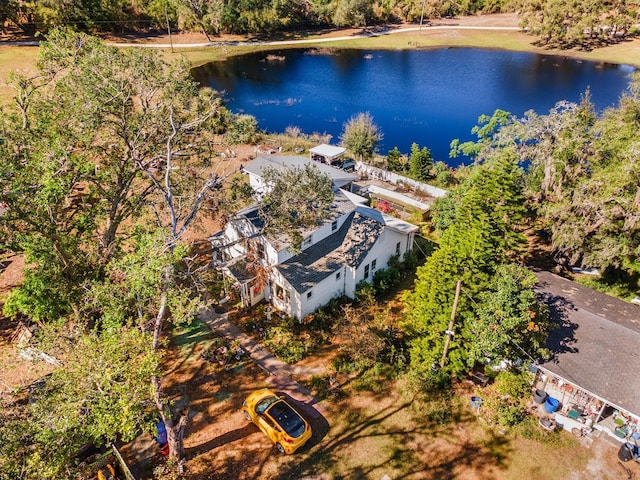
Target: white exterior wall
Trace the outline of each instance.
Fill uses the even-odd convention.
[[[309,245],[304,248],[308,248],[314,244],[319,242],[323,240],[339,230],[344,223],[348,215],[348,214],[342,216],[335,220],[337,223],[335,231],[332,227],[333,220],[325,223],[317,229],[312,232],[312,238],[313,242]]]
[[[244,289],[244,294],[248,299],[251,306],[254,306],[265,298],[265,294],[266,288],[264,288],[257,292],[258,293],[254,292],[254,288],[253,281],[241,286],[241,288]]]
[[[283,277],[278,270],[273,269],[269,276],[270,286],[270,298],[268,298],[274,307],[279,310],[292,317],[299,318],[300,307],[299,300],[294,289],[291,286]],[[279,298],[276,285],[282,287],[284,292],[283,299]],[[287,297],[289,301],[287,302]]]
[[[276,308],[297,319],[301,319],[325,305],[333,298],[341,296],[344,292],[346,281],[345,267],[341,267],[311,289],[302,293],[298,293],[277,270],[273,270],[271,277],[271,283],[279,285],[285,290],[289,292],[289,301],[288,303],[277,296],[274,288],[271,288],[271,302]],[[340,270],[340,279],[336,281],[336,273]],[[313,292],[311,298],[307,297],[309,291]]]
[[[319,308],[327,304],[334,298],[342,296],[345,292],[347,268],[341,267],[312,288],[307,291],[300,294],[296,293],[299,298],[297,302],[300,306],[300,316],[295,318],[303,318],[307,315],[314,312]],[[336,279],[336,274],[340,271],[340,279]],[[312,294],[311,299],[307,296],[310,291]]]
[[[256,233],[252,225],[244,219],[237,220],[231,220],[226,226],[224,236],[227,243],[231,244],[231,246],[227,247],[226,252],[230,259],[236,258],[246,253],[246,239]]]
[[[396,245],[400,242],[400,257],[402,258],[405,252],[411,248],[413,239],[413,234],[408,235],[386,228],[381,235],[376,243],[368,253],[364,260],[357,269],[350,268],[350,277],[345,289],[345,294],[353,299],[357,284],[364,279],[365,266],[369,265],[369,275],[367,281],[372,282],[375,271],[389,267],[388,264],[390,258],[396,255]],[[371,269],[371,262],[376,259],[376,265],[375,270]]]
[[[264,237],[261,237],[261,241],[262,241],[265,247],[265,262],[267,266],[272,266],[276,265],[280,263],[279,252],[276,251],[271,244],[264,239]]]
[[[281,250],[277,252],[276,251],[277,260],[276,264],[280,264],[285,262],[287,260],[294,256],[294,255],[289,248],[285,248]]]
[[[264,194],[265,192],[265,184],[262,178],[262,177],[259,176],[252,173],[247,172],[249,177],[249,181],[250,185],[253,189],[255,191],[260,194]]]

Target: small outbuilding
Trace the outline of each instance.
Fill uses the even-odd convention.
[[[312,160],[332,165],[341,161],[346,151],[346,148],[325,144],[320,145],[310,149],[310,156]]]

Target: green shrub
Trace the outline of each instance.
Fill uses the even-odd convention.
[[[232,116],[231,123],[225,135],[225,141],[231,144],[256,144],[261,140],[262,134],[259,130],[257,120],[252,115],[236,114]]]
[[[373,283],[376,296],[380,296],[395,287],[399,284],[400,277],[400,273],[397,269],[393,268],[389,268],[387,269],[380,269],[376,271],[373,277]]]
[[[395,255],[389,258],[387,269],[394,269],[399,271],[402,270],[402,263],[400,259],[399,255]]]
[[[317,398],[321,400],[327,398],[330,392],[330,388],[331,378],[329,375],[323,375],[321,376],[313,375],[310,379],[305,385],[313,394]]]
[[[450,397],[445,395],[439,395],[427,401],[422,411],[425,419],[439,425],[444,425],[451,422],[453,419]]]
[[[362,280],[356,286],[355,297],[357,302],[363,305],[367,306],[371,306],[375,305],[376,301],[376,291],[374,285],[369,282]]]
[[[483,399],[483,404],[481,410],[481,417],[487,421],[490,425],[513,426],[520,424],[526,417],[526,402],[530,394],[530,375],[528,372],[508,371],[501,371],[496,377],[494,384],[478,393]]]
[[[381,392],[387,380],[393,378],[395,371],[388,365],[380,362],[376,362],[369,368],[364,369],[359,377],[354,380],[352,384],[353,391],[370,391],[376,393]]]
[[[312,345],[308,342],[304,342],[299,339],[289,330],[285,327],[281,326],[276,326],[267,329],[265,333],[264,345],[283,361],[289,363],[294,363],[301,360],[311,349]]]
[[[353,359],[347,354],[340,354],[332,360],[331,367],[335,372],[339,373],[350,374],[359,372],[364,369],[368,368],[370,362],[357,361]]]
[[[320,309],[310,316],[309,320],[305,322],[305,328],[312,331],[328,334],[332,332],[337,316],[337,314],[333,312],[331,308],[324,307]]]
[[[407,387],[408,390],[415,394],[422,395],[427,395],[433,393],[447,391],[450,389],[452,382],[451,376],[444,371],[440,370],[435,371],[430,369],[421,369],[413,367],[406,375]]]

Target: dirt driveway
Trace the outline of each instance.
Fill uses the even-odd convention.
[[[261,388],[273,388],[274,380],[254,363],[245,359],[228,370],[215,363],[202,359],[200,354],[211,344],[214,335],[204,325],[195,325],[177,333],[165,362],[167,375],[166,389],[178,403],[188,398],[190,417],[185,439],[188,478],[194,480],[225,479],[241,480],[258,479],[314,479],[318,480],[345,479],[413,479],[517,480],[528,478],[577,480],[582,479],[609,480],[640,477],[640,465],[620,464],[617,459],[617,447],[602,438],[597,439],[587,448],[567,433],[546,442],[508,435],[499,435],[481,426],[467,401],[474,387],[462,385],[453,401],[445,405],[434,404],[427,406],[414,400],[401,382],[389,383],[379,393],[350,391],[349,395],[338,397],[331,396],[319,404],[306,403],[299,398],[289,398],[311,423],[314,433],[312,440],[295,455],[285,456],[279,454],[271,442],[254,425],[247,422],[239,409],[248,392]],[[153,447],[136,472],[139,478],[149,478],[152,467],[160,457]],[[317,359],[308,359],[300,364],[318,366]],[[146,440],[154,447],[152,438]]]

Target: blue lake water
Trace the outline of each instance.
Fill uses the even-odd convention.
[[[251,114],[257,118],[260,128],[269,132],[283,132],[287,126],[296,126],[306,133],[330,133],[333,137],[331,143],[337,144],[345,122],[358,112],[369,112],[385,137],[377,149],[382,155],[395,146],[407,154],[413,142],[430,148],[435,158],[453,165],[460,163],[461,159],[448,159],[451,139],[472,140],[471,129],[481,114],[491,114],[498,108],[520,116],[530,109],[544,115],[560,100],[577,102],[588,88],[598,112],[615,104],[628,85],[632,66],[581,61],[562,57],[515,52],[464,48],[393,51],[372,51],[349,49],[299,49],[254,53],[204,65],[192,70],[195,80],[223,93],[224,102],[233,112]]]

